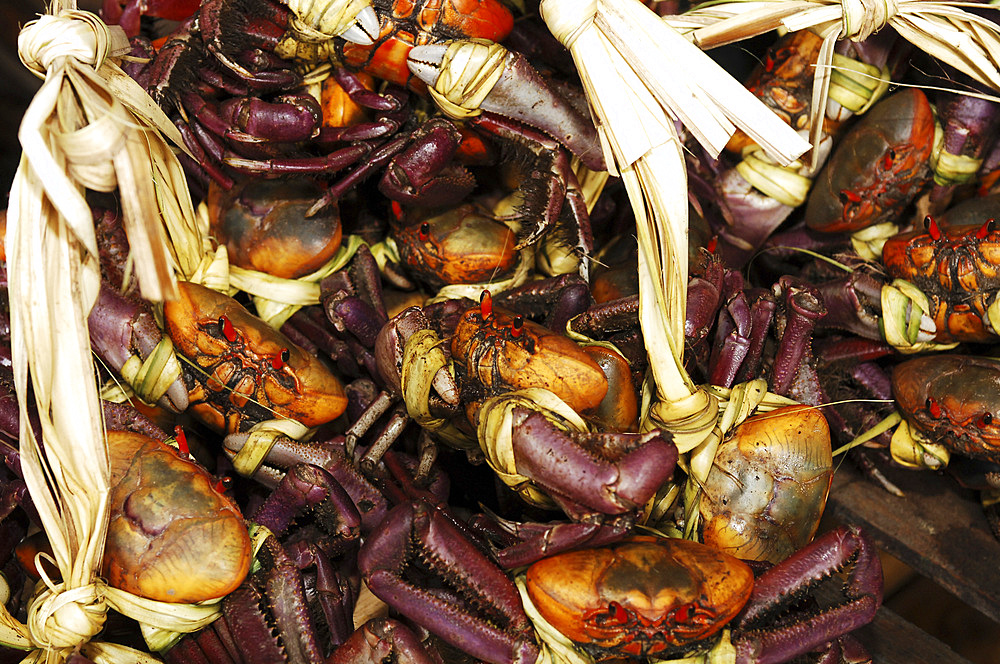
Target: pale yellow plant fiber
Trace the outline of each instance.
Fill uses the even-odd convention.
[[[86,320],[98,292],[100,277],[92,215],[84,190],[118,191],[140,286],[149,300],[175,295],[174,270],[180,267],[166,243],[164,224],[194,225],[193,212],[182,170],[159,132],[179,142],[180,137],[168,119],[114,60],[130,51],[128,41],[120,28],[108,28],[93,14],[76,11],[74,0],[64,3],[54,2],[46,15],[24,27],[19,38],[19,54],[24,64],[45,80],[24,116],[19,133],[23,152],[10,197],[6,243],[7,251],[15,386],[19,396],[21,461],[25,480],[49,540],[62,582],[45,579],[30,602],[26,626],[0,610],[0,641],[30,651],[24,662],[60,662],[78,646],[96,661],[153,662],[155,658],[115,644],[87,643],[102,628],[108,606],[137,613],[160,627],[196,629],[219,614],[216,604],[171,606],[109,590],[98,576],[107,531],[109,479],[108,457]],[[27,402],[29,370],[41,431],[31,430]],[[36,443],[36,433],[44,442],[44,449]]]
[[[984,10],[997,10],[989,4],[918,0],[731,0],[698,8],[683,15],[663,19],[679,29],[693,29],[686,36],[699,46],[707,49],[759,35],[780,27],[793,31],[811,29],[824,39],[818,55],[812,97],[810,142],[816,146],[821,136],[821,115],[826,107],[833,67],[834,47],[837,40],[847,38],[860,42],[887,25],[922,50],[996,90],[1000,90],[1000,26],[995,22],[966,11],[962,7],[974,7]]]
[[[551,32],[570,50],[582,79],[610,171],[623,179],[635,214],[639,244],[639,285],[640,319],[655,386],[644,400],[643,429],[662,427],[670,431],[681,453],[694,449],[709,437],[717,422],[719,406],[715,398],[693,384],[682,365],[687,279],[687,181],[681,142],[674,122],[679,121],[711,154],[718,154],[738,126],[780,163],[788,164],[808,149],[808,143],[720,67],[652,11],[634,0],[541,0],[540,11]]]

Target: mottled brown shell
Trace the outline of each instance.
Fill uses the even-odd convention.
[[[448,284],[469,284],[506,279],[518,264],[520,255],[515,248],[517,241],[516,234],[506,225],[477,211],[473,205],[463,205],[432,217],[417,220],[394,228],[393,232],[401,257],[407,268],[428,284],[439,287]]]
[[[213,488],[213,478],[196,463],[182,458],[170,447],[151,438],[131,432],[111,431],[108,435],[111,473],[110,518],[102,572],[111,586],[151,599],[169,602],[197,602],[224,596],[239,586],[248,572],[251,558],[250,541],[242,515],[234,503]]]
[[[827,421],[819,409],[804,406],[791,406],[748,418],[720,445],[711,471],[704,485],[699,507],[703,522],[703,542],[740,558],[777,563],[809,542],[816,531],[826,503],[833,474],[830,431]]]
[[[247,179],[226,191],[214,183],[209,189],[208,202],[211,233],[218,243],[226,246],[230,263],[234,265],[267,273],[277,277],[294,279],[315,271],[331,260],[341,244],[342,228],[337,205],[329,205],[316,214],[306,217],[308,210],[325,192],[310,180],[299,178],[285,178],[278,180]]]
[[[600,404],[608,389],[608,382],[599,366],[577,343],[530,321],[524,321],[521,333],[515,337],[511,330],[516,315],[499,307],[493,307],[493,314],[484,322],[480,307],[476,307],[467,311],[462,317],[452,339],[452,352],[454,360],[469,376],[480,383],[492,394],[510,390],[538,387],[551,391],[580,413],[594,409]]]
[[[930,176],[928,162],[933,147],[935,123],[932,110],[925,94],[918,89],[908,88],[880,101],[856,123],[838,144],[826,165],[816,179],[806,205],[805,221],[810,229],[827,232],[854,231],[894,219],[914,199]]]
[[[200,285],[187,282],[179,282],[179,299],[164,303],[165,328],[178,350],[203,370],[207,377],[197,374],[203,383],[191,390],[191,411],[207,425],[227,433],[245,429],[244,413],[252,409],[259,420],[283,417],[295,419],[308,427],[314,427],[337,418],[346,409],[346,397],[339,381],[318,359],[251,314],[232,298]],[[228,341],[220,329],[219,321],[223,316],[231,323],[238,337],[235,342]]]
[[[893,393],[899,408],[908,421],[935,441],[961,454],[1000,463],[1000,361],[980,356],[958,355],[934,355],[910,359],[896,366],[892,378]]]
[[[692,541],[651,537],[637,537],[601,548],[572,551],[541,560],[527,569],[526,584],[531,601],[546,620],[571,640],[590,648],[600,648],[620,655],[645,656],[660,653],[666,655],[715,634],[737,615],[749,598],[753,585],[753,574],[746,564],[728,554]]]

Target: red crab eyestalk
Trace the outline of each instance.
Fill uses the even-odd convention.
[[[881,101],[844,136],[816,181],[806,206],[805,221],[810,228],[827,232],[855,231],[894,219],[913,200],[930,177],[929,161],[934,142],[935,121],[931,107],[924,93],[917,88],[907,88]]]
[[[359,556],[359,567],[370,590],[396,611],[469,655],[493,664],[533,664],[539,654],[532,630],[513,582],[470,541],[441,510],[421,501],[400,504],[390,512],[379,530],[364,541]],[[435,575],[444,581],[412,576],[418,559]]]
[[[429,86],[429,92],[444,112],[451,117],[466,118],[486,111],[523,123],[553,138],[572,152],[590,169],[596,171],[606,171],[603,152],[593,121],[548,85],[543,77],[531,66],[523,55],[508,50],[499,44],[480,39],[446,41],[439,44],[416,47],[409,52],[408,61],[409,69]]]
[[[346,407],[346,398],[339,382],[319,360],[294,344],[284,336],[250,313],[232,298],[197,284],[181,281],[178,286],[180,297],[164,304],[165,327],[178,350],[203,371],[191,373],[189,393],[192,412],[208,426],[229,433],[244,431],[257,422],[278,417],[286,417],[297,421],[307,428],[319,426],[340,416]],[[274,369],[273,358],[282,356],[287,349],[289,359],[278,369]]]

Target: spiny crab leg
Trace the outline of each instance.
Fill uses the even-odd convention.
[[[396,506],[388,515],[380,528],[363,545],[359,554],[359,567],[370,591],[393,608],[454,646],[477,658],[496,664],[534,664],[538,654],[530,623],[524,613],[518,592],[508,577],[492,562],[438,509],[421,500]],[[452,590],[430,590],[426,583],[415,584],[402,576],[411,561],[408,555],[419,559],[452,588],[457,589],[458,595],[452,595]],[[487,615],[486,619],[475,616],[465,604],[463,598]]]
[[[737,662],[761,664],[784,662],[820,647],[870,622],[881,603],[883,582],[882,571],[873,543],[860,529],[841,527],[825,534],[766,572],[756,580],[751,596],[739,620],[736,631],[741,632],[734,640],[737,652]],[[846,601],[805,620],[774,629],[751,628],[784,607],[797,596],[794,591],[811,587],[834,574],[850,568],[845,590]]]

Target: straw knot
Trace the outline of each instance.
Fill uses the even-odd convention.
[[[18,52],[23,65],[42,78],[55,62],[62,58],[71,58],[92,66],[96,69],[101,66],[110,53],[113,40],[109,28],[95,15],[89,12],[66,10],[57,15],[44,15],[24,27],[18,37]],[[122,28],[115,26],[118,31]]]
[[[31,641],[41,648],[55,650],[74,647],[87,642],[102,630],[107,612],[107,606],[98,582],[90,585],[68,589],[62,584],[41,587],[31,602],[28,612],[27,625]]]
[[[897,0],[841,0],[842,8],[842,27],[839,37],[844,38],[849,38],[857,42],[863,41],[886,25],[896,14],[898,10]]]
[[[539,7],[539,12],[550,31],[567,49],[571,49],[573,44],[580,35],[594,23],[597,10],[597,0],[573,0],[569,2],[562,0],[541,0]]]

